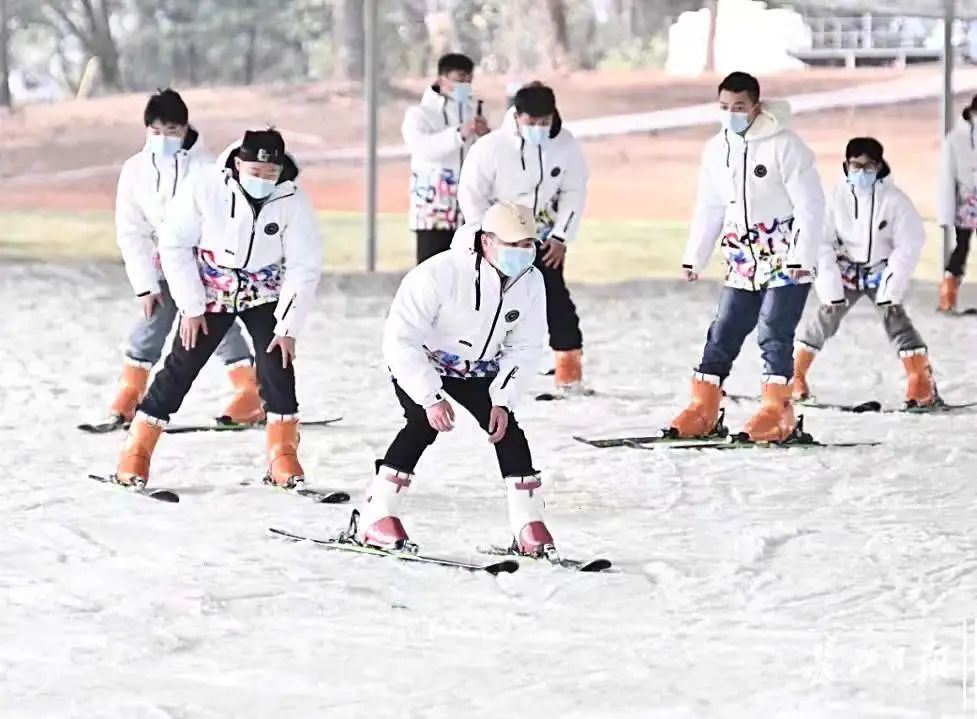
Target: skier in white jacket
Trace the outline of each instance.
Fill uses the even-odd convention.
[[[238,317],[246,326],[256,349],[257,370],[267,411],[268,483],[291,487],[305,477],[297,456],[299,418],[293,364],[296,340],[312,305],[321,274],[322,250],[316,216],[308,198],[295,182],[299,171],[278,131],[247,131],[241,143],[224,152],[225,166],[212,165],[201,170],[178,194],[163,224],[159,246],[162,265],[181,316],[180,329],[167,358],[139,406],[114,476],[119,483],[144,485],[148,481],[150,459],[162,429],[180,405],[206,361]]]
[[[526,438],[512,411],[534,374],[545,348],[545,291],[540,273],[534,267],[536,225],[530,209],[511,203],[496,203],[485,212],[478,225],[468,224],[458,230],[451,250],[429,260],[407,273],[395,297],[384,329],[383,354],[392,375],[396,394],[407,421],[376,466],[376,473],[351,524],[352,533],[360,543],[388,548],[403,548],[409,539],[400,518],[400,505],[411,485],[416,464],[439,433],[454,429],[454,412],[448,396],[469,411],[488,434],[495,449],[506,492],[514,551],[534,556],[554,554],[553,539],[542,520],[542,481],[534,466]]]
[[[566,248],[577,238],[586,202],[588,173],[580,144],[563,125],[552,89],[536,81],[519,89],[501,127],[475,143],[462,170],[458,199],[465,221],[479,223],[489,207],[496,201],[513,201],[530,207],[537,218],[539,252],[535,266],[542,273],[546,289],[550,347],[554,351],[555,385],[563,393],[585,392],[582,382],[582,337],[578,315],[564,278]]]
[[[693,376],[691,404],[672,421],[668,434],[680,437],[708,436],[719,430],[721,386],[728,375],[746,337],[756,327],[764,366],[761,409],[747,422],[743,433],[755,441],[782,441],[794,434],[796,423],[791,403],[794,333],[802,314],[824,238],[825,201],[812,151],[788,128],[789,110],[785,103],[761,102],[759,82],[750,74],[735,72],[721,81],[718,96],[722,128],[707,144],[703,154],[695,212],[683,265],[688,280],[697,281],[720,237],[726,261],[726,281],[715,319],[710,326],[701,360]]]
[[[176,319],[177,309],[161,270],[156,244],[166,209],[181,186],[201,168],[214,162],[197,131],[190,126],[187,106],[177,92],[167,89],[150,96],[145,109],[146,143],[143,149],[124,163],[118,182],[115,219],[117,239],[130,283],[142,306],[142,317],[130,333],[123,369],[107,421],[97,426],[101,432],[125,425],[133,418],[137,404],[145,392],[151,369],[161,358],[166,339]],[[216,351],[227,367],[236,394],[221,415],[224,422],[247,423],[260,420],[263,415],[250,349],[236,325],[228,333]]]
[[[457,191],[461,168],[469,149],[477,138],[490,132],[481,110],[481,102],[473,103],[471,86],[474,70],[474,62],[465,55],[452,53],[442,56],[438,61],[436,82],[425,90],[419,105],[408,108],[401,128],[404,140],[411,154],[411,174],[409,228],[416,233],[416,259],[418,264],[436,254],[449,249],[454,233],[463,222],[458,208]]]
[[[872,137],[855,137],[846,145],[844,169],[847,177],[835,187],[828,206],[825,230],[829,241],[822,245],[815,288],[821,303],[815,316],[811,317],[799,334],[794,357],[793,396],[801,401],[811,396],[807,373],[817,354],[836,333],[849,310],[863,296],[874,302],[880,314],[887,334],[901,357],[907,377],[906,403],[908,407],[929,407],[940,403],[925,343],[908,316],[903,301],[925,242],[925,230],[921,219],[909,197],[895,185],[880,142]]]
[[[962,119],[945,137],[941,150],[938,181],[937,214],[938,223],[945,232],[953,231],[955,243],[952,251],[947,259],[939,295],[938,310],[950,313],[956,312],[958,291],[965,274],[971,239],[977,226],[977,131],[974,114],[977,110],[977,94],[962,112]]]

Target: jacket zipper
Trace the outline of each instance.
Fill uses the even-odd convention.
[[[158,193],[160,189],[161,179],[161,174],[155,158],[155,152],[151,156],[151,160],[154,170],[156,174],[156,192]]]
[[[533,212],[535,218],[538,212],[537,204],[538,206],[538,201],[539,191],[544,179],[544,174],[542,154],[542,147],[538,146],[539,173],[540,172],[539,180],[534,189],[534,197]]]
[[[514,376],[519,367],[515,366],[507,375],[500,387],[500,389],[505,389],[509,382]]]
[[[459,150],[459,166],[460,168],[464,161],[465,147],[464,140],[462,137],[462,144]],[[464,121],[463,116],[463,107],[459,102],[458,107],[459,125],[463,125]]]
[[[743,208],[745,228],[745,238],[753,261],[754,269],[754,273],[751,279],[751,287],[756,291],[756,278],[757,260],[751,240],[750,226],[748,214],[747,196],[748,168],[748,144],[744,137],[743,172]]]
[[[873,183],[870,209],[869,224],[869,234],[868,249],[865,262],[867,266],[870,263],[874,236],[874,220],[875,198],[875,186]]]
[[[256,229],[257,220],[260,215],[260,211],[274,202],[294,195],[295,193],[290,194],[271,199],[262,204],[261,208],[256,213],[250,202],[248,205],[252,212],[253,218],[251,231],[249,241],[249,246],[242,268],[243,269],[247,266],[252,252]]]
[[[520,279],[529,272],[528,271],[520,275],[507,287],[501,285],[501,276],[500,279],[500,297],[490,329],[481,353],[476,361],[482,360],[494,334],[499,316],[500,316],[504,298],[504,294]]]
[[[292,307],[295,299],[295,295],[293,295],[290,300],[285,309],[282,315],[281,319],[284,320],[287,315]]]
[[[174,176],[173,187],[171,196],[175,197],[177,186],[179,174],[178,155],[174,155]]]

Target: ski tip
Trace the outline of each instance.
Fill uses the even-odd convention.
[[[583,572],[602,572],[611,569],[613,565],[610,560],[602,558],[586,561],[578,567],[578,571]]]
[[[535,399],[537,401],[558,401],[564,398],[560,395],[555,394],[546,392],[548,393],[542,393],[536,396]]]
[[[485,571],[492,575],[507,574],[515,573],[519,568],[519,563],[515,560],[510,559],[485,565],[481,568]]]
[[[850,410],[854,413],[870,413],[881,412],[882,406],[880,402],[872,399],[871,401],[867,401],[855,406]]]
[[[148,492],[148,496],[149,496],[156,500],[168,503],[179,503],[180,501],[179,495],[169,490],[156,490]]]

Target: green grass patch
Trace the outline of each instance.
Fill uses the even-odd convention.
[[[586,220],[579,239],[572,247],[568,256],[567,276],[574,282],[610,282],[652,277],[678,278],[688,227],[688,223],[635,220]],[[116,244],[112,214],[105,212],[0,212],[0,256],[49,261],[121,260]],[[325,245],[326,271],[355,272],[365,269],[364,217],[358,213],[329,212],[319,214]],[[383,214],[378,217],[378,269],[382,271],[403,271],[414,265],[414,236],[407,229],[405,215]],[[929,238],[916,274],[917,279],[938,280],[941,275],[939,260],[942,250],[936,226],[928,226]],[[718,252],[714,254],[707,276],[721,278],[721,261]]]

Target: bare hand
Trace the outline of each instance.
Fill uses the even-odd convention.
[[[188,351],[194,349],[196,345],[198,336],[201,330],[205,336],[208,332],[205,315],[191,317],[187,316],[182,317],[180,323],[180,338],[184,349]]]
[[[699,280],[699,274],[696,272],[685,267],[684,272],[687,282],[695,282]]]
[[[276,347],[280,349],[282,357],[282,369],[287,368],[290,363],[294,361],[296,354],[296,343],[294,337],[282,336],[276,335],[268,346],[266,352],[272,354]]]
[[[460,132],[462,139],[466,141],[478,132],[478,124],[479,118],[475,117],[461,125]]]
[[[494,444],[502,440],[506,433],[509,420],[509,413],[506,407],[499,406],[493,406],[490,412],[489,423],[489,441]]]
[[[140,297],[144,316],[147,320],[152,316],[157,305],[162,305],[162,297],[160,293],[151,293],[151,294]]]
[[[447,432],[453,430],[455,416],[451,405],[446,399],[441,401],[425,409],[430,426],[437,431],[442,432]]]
[[[793,280],[797,281],[806,278],[811,277],[812,273],[808,270],[795,268],[793,269],[788,269],[788,276]]]
[[[564,262],[566,251],[566,246],[563,241],[556,239],[548,239],[541,245],[544,251],[543,258],[543,264],[547,267],[555,269],[559,268]]]
[[[483,116],[479,115],[474,118],[475,123],[474,130],[476,134],[480,137],[490,132],[490,128],[486,120]]]

